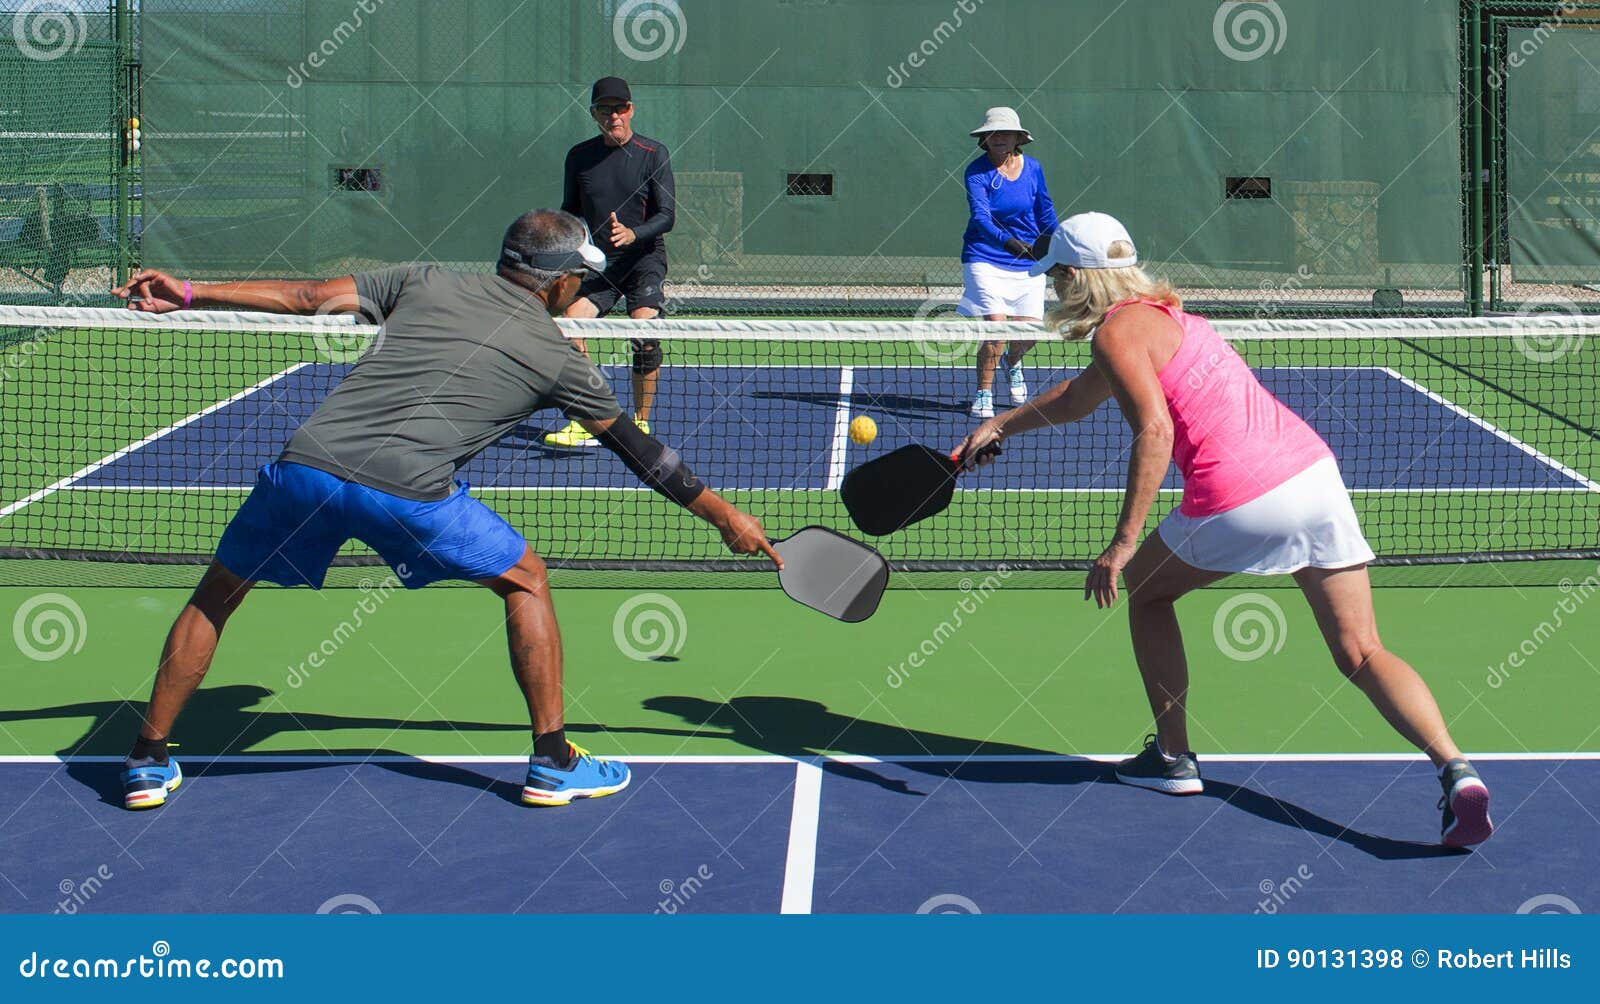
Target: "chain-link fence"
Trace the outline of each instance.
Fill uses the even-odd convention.
[[[1586,312],[1600,310],[1600,105],[1600,3],[1514,3],[1484,0],[1479,16],[1484,58],[1481,86],[1488,129],[1487,187],[1484,202],[1488,305],[1490,310],[1528,312]]]
[[[893,0],[527,0],[0,0],[0,193],[0,298],[27,302],[105,293],[120,263],[137,262],[205,277],[322,275],[394,262],[429,261],[486,269],[506,221],[529,207],[560,204],[566,151],[596,131],[587,89],[601,75],[626,76],[636,96],[634,129],[670,149],[678,194],[667,287],[677,313],[953,313],[962,283],[962,241],[970,216],[965,174],[980,153],[968,133],[992,105],[1016,108],[1059,213],[1103,209],[1127,221],[1147,262],[1210,311],[1273,315],[1359,312],[1448,314],[1554,298],[1600,309],[1587,266],[1594,257],[1584,142],[1594,102],[1579,36],[1598,4],[1401,0],[1155,0],[1132,7],[1093,0]],[[143,151],[130,151],[121,129],[130,115],[141,118]]]
[[[630,0],[505,4],[488,0],[318,0],[236,3],[207,0],[146,0],[142,9],[146,159],[145,263],[205,274],[319,274],[397,260],[484,264],[504,223],[526,207],[560,202],[563,160],[569,147],[594,133],[587,88],[600,75],[622,74],[635,86],[635,129],[670,147],[679,192],[668,279],[681,305],[700,309],[917,312],[960,287],[962,236],[969,219],[964,173],[978,152],[969,132],[991,105],[1017,108],[1060,212],[1097,208],[1124,216],[1154,265],[1201,299],[1309,310],[1372,307],[1375,292],[1413,308],[1464,309],[1457,18],[1435,3],[1354,0],[1364,13],[1307,0],[1267,4],[1150,3],[1123,17],[1096,0],[852,4],[770,0]],[[1382,18],[1413,42],[1387,47],[1360,26]]]
[[[6,0],[0,7],[0,297],[9,302],[89,302],[103,298],[130,252],[131,226],[118,121],[122,62],[117,42],[115,4],[48,0]]]

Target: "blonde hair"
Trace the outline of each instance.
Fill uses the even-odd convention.
[[[1136,265],[1122,268],[1074,268],[1071,277],[1056,277],[1053,282],[1061,304],[1048,310],[1046,321],[1049,329],[1069,341],[1084,341],[1101,324],[1112,307],[1129,300],[1152,300],[1182,309],[1182,300],[1169,283],[1151,277]],[[1127,241],[1117,241],[1107,250],[1111,258],[1133,257],[1135,249]]]

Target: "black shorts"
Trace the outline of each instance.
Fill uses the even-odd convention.
[[[584,280],[578,295],[589,300],[594,306],[599,317],[604,317],[613,309],[619,299],[625,298],[628,312],[641,308],[654,308],[664,313],[665,297],[664,288],[667,266],[665,252],[651,252],[639,257],[621,258],[610,264],[603,275],[591,275]]]

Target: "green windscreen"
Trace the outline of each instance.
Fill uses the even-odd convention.
[[[1600,101],[1600,29],[1568,26],[1510,31],[1507,39],[1506,98],[1507,203],[1512,268],[1517,281],[1540,283],[1592,283],[1600,281]]]
[[[961,283],[960,247],[968,216],[962,171],[979,152],[968,133],[995,104],[1017,108],[1060,213],[1097,209],[1125,219],[1146,260],[1203,300],[1282,301],[1308,309],[1370,301],[1375,288],[1403,290],[1407,306],[1461,304],[1462,246],[1459,25],[1455,5],[1421,0],[1282,0],[1276,4],[1162,0],[1114,6],[1096,0],[720,0],[144,0],[145,264],[200,275],[320,275],[393,262],[434,261],[485,267],[508,220],[530,207],[559,204],[565,151],[596,131],[587,109],[589,84],[602,75],[619,74],[634,84],[636,130],[670,149],[680,198],[668,283],[681,299],[809,297],[820,310],[887,299],[913,304]]]

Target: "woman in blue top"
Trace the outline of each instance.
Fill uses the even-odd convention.
[[[1044,277],[1029,277],[1032,244],[1042,234],[1053,232],[1058,222],[1039,162],[1023,155],[1019,148],[1033,140],[1012,108],[989,108],[982,125],[970,133],[986,153],[969,164],[964,175],[970,212],[962,249],[964,291],[958,313],[993,321],[1037,321],[1043,317],[1045,292]],[[1020,363],[1033,341],[982,342],[977,359],[977,391],[970,413],[976,418],[994,417],[993,384],[997,366],[1001,367],[1013,406],[1027,401],[1027,389]]]

